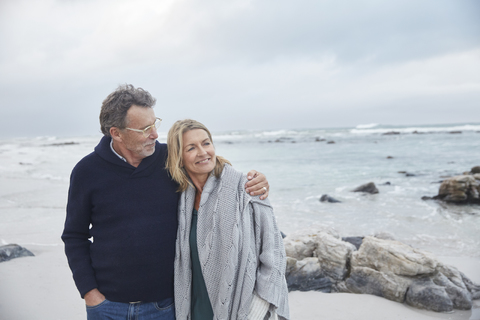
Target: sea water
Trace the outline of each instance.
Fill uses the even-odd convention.
[[[270,185],[270,200],[274,208],[280,229],[287,234],[318,224],[330,226],[335,229],[343,236],[362,236],[386,233],[398,240],[439,255],[480,257],[480,205],[458,205],[422,200],[422,196],[433,196],[437,194],[441,181],[449,177],[461,174],[480,164],[480,124],[439,125],[433,126],[386,126],[371,124],[353,128],[264,131],[213,132],[217,154],[224,156],[238,169],[244,172],[254,169],[266,174]],[[12,179],[30,179],[34,181],[48,181],[59,186],[54,196],[61,207],[65,205],[69,176],[74,165],[85,155],[91,152],[100,139],[100,135],[88,137],[68,138],[44,137],[0,140],[0,177]],[[367,194],[352,192],[355,187],[373,181],[379,190],[378,194]],[[0,198],[0,216],[5,213],[10,194]],[[342,202],[338,203],[319,202],[319,199],[324,193]],[[53,219],[64,220],[64,210],[56,210]],[[29,196],[35,198],[34,205],[41,206],[42,194]],[[166,142],[166,132],[160,132],[159,142]],[[23,211],[17,211],[17,220],[21,221]],[[37,214],[48,214],[41,210]]]

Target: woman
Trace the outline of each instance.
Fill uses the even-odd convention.
[[[275,221],[272,208],[267,200],[260,200],[247,194],[243,187],[247,179],[243,174],[234,170],[226,159],[216,155],[209,130],[202,124],[194,120],[182,120],[176,122],[169,131],[167,140],[168,150],[167,167],[172,177],[179,185],[181,196],[178,213],[179,225],[177,236],[175,267],[175,302],[177,319],[207,320],[218,319],[289,319],[288,291],[285,279],[286,258],[282,239]]]

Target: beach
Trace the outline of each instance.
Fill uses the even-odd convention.
[[[85,306],[76,289],[63,252],[63,247],[59,242],[58,245],[31,245],[27,246],[35,255],[35,257],[23,257],[0,263],[0,277],[1,281],[0,296],[0,311],[2,320],[79,320],[86,319]],[[475,303],[476,308],[469,311],[463,311],[455,310],[454,313],[445,314],[416,309],[409,306],[371,295],[366,295],[339,293],[303,292],[294,291],[289,293],[289,300],[292,319],[314,320],[318,319],[341,320],[353,319],[362,320],[428,320],[439,319],[462,320],[480,320],[480,305],[478,299]],[[480,270],[480,259],[460,259],[443,257],[441,261],[450,262],[476,282],[480,282],[477,270]]]
[[[466,171],[479,160],[476,140],[480,135],[474,131],[463,135],[431,134],[427,139],[436,147],[431,150],[438,163],[412,149],[420,137],[410,135],[391,137],[373,133],[359,137],[350,131],[349,136],[334,132],[318,131],[305,135],[289,132],[263,133],[259,136],[233,133],[218,135],[218,150],[242,170],[257,169],[266,173],[271,185],[271,198],[280,228],[288,234],[315,221],[336,228],[343,236],[368,235],[378,231],[387,232],[400,240],[420,249],[432,252],[440,261],[456,267],[476,283],[480,283],[479,228],[479,209],[474,206],[452,207],[421,201],[421,195],[434,195],[440,185],[431,183],[440,176]],[[0,263],[0,320],[86,319],[85,306],[76,289],[67,262],[60,237],[63,227],[70,171],[81,157],[92,151],[99,137],[67,138],[42,137],[37,139],[14,139],[0,142],[0,245],[16,243],[31,251],[35,257],[23,257]],[[290,292],[291,319],[480,319],[480,300],[475,300],[473,310],[444,314],[417,309],[376,296],[340,293]],[[370,168],[354,162],[340,163],[332,157],[347,160],[346,153],[365,148],[351,149],[360,142],[367,143],[371,154],[378,154]],[[377,183],[389,180],[394,185],[379,187],[380,195],[367,196],[354,194],[348,190],[371,179]],[[312,179],[294,165],[293,157],[300,157],[304,168],[327,167],[326,172],[316,171]],[[325,204],[318,201],[319,196],[326,192],[341,200],[340,204]],[[336,140],[336,146],[313,140],[318,137]],[[288,146],[294,146],[296,153],[288,155],[278,154]],[[395,171],[405,169],[416,175],[408,178]],[[458,145],[457,155],[444,151],[452,147],[448,143]],[[318,163],[318,155],[310,156],[319,149],[324,157]],[[331,172],[335,161],[338,167],[335,174]],[[390,154],[398,164],[385,159]],[[435,152],[446,155],[439,160]],[[283,137],[284,142],[270,142]],[[467,151],[471,151],[468,157],[462,157]],[[456,164],[447,164],[457,158]],[[409,202],[401,208],[399,204]],[[338,175],[341,170],[347,174]]]

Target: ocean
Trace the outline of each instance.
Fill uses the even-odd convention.
[[[427,126],[391,126],[368,124],[352,128],[212,132],[217,154],[228,158],[236,168],[245,172],[254,169],[266,174],[270,184],[270,200],[274,208],[279,227],[286,235],[318,224],[333,227],[343,236],[363,236],[385,233],[400,241],[441,256],[457,256],[480,257],[480,205],[457,205],[421,200],[422,196],[436,196],[441,181],[450,176],[458,175],[480,165],[480,124],[431,125]],[[16,191],[0,197],[0,218],[7,224],[21,223],[26,219],[39,219],[38,227],[52,235],[41,240],[46,244],[61,245],[59,237],[64,218],[69,176],[74,165],[85,155],[92,151],[101,136],[86,137],[43,137],[0,140],[0,178],[28,180],[45,187],[42,191]],[[0,243],[37,243],[35,231],[4,235],[0,234]],[[355,187],[373,181],[379,190],[378,194],[371,195],[351,192]],[[319,202],[319,199],[324,193],[342,202],[338,203]],[[159,142],[166,142],[166,131],[159,133]]]

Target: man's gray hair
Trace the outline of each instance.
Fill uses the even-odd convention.
[[[141,88],[136,88],[130,84],[124,84],[126,85],[121,85],[103,101],[99,118],[100,120],[101,130],[104,135],[110,137],[110,130],[112,127],[116,127],[120,129],[125,129],[127,125],[126,120],[127,113],[131,106],[135,105],[136,106],[153,108],[157,100],[147,91]]]

